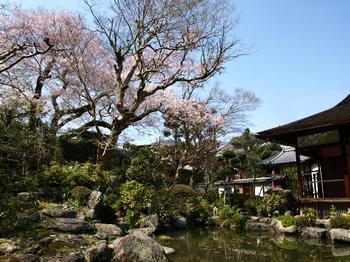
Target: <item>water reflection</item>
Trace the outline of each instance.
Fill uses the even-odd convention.
[[[175,262],[200,261],[208,262],[217,261],[350,261],[350,246],[334,246],[327,242],[310,239],[304,239],[297,237],[282,234],[280,235],[274,235],[247,233],[235,233],[231,231],[226,231],[218,229],[212,229],[196,228],[191,230],[181,231],[172,231],[165,233],[175,239],[165,245],[175,248],[176,253],[170,256],[170,260]]]

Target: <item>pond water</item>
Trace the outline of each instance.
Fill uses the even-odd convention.
[[[273,261],[350,261],[350,245],[342,244],[338,244],[335,246],[328,242],[283,235],[275,236],[263,234],[245,233],[238,233],[217,229],[196,228],[184,231],[170,231],[163,233],[174,238],[173,241],[161,244],[171,247],[177,251],[168,257],[170,261],[178,262],[211,261]]]

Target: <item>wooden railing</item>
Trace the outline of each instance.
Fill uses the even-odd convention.
[[[346,197],[347,193],[346,183],[348,183],[347,176],[342,177],[344,178],[330,179],[323,179],[322,173],[318,171],[313,171],[307,172],[302,173],[302,193],[301,198],[325,198],[330,197],[326,194],[328,194],[329,188],[328,184],[337,184],[338,192],[333,192],[333,197]],[[327,170],[328,173],[331,170]]]

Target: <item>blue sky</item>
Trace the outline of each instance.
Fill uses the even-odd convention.
[[[250,128],[254,131],[260,131],[295,120],[326,109],[334,105],[344,98],[350,91],[350,1],[345,0],[236,0],[236,11],[240,18],[240,22],[235,32],[247,47],[251,47],[250,55],[242,57],[227,64],[225,72],[215,79],[230,93],[238,86],[253,91],[263,102],[260,108],[250,114]],[[24,7],[42,6],[64,8],[74,10],[82,10],[84,5],[82,0],[62,0],[58,1],[36,0],[18,0]]]

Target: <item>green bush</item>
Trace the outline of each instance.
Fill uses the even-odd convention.
[[[210,191],[209,189],[205,195],[205,197],[208,202],[208,203],[212,204],[218,201],[220,198],[218,194],[218,193],[217,189],[211,189]]]
[[[314,209],[310,208],[307,208],[303,210],[303,215],[295,217],[295,224],[297,228],[310,227],[315,225],[316,221],[316,213]]]
[[[27,201],[27,200],[12,196],[8,194],[0,194],[0,237],[5,237],[10,234],[16,234],[21,231],[29,230],[33,227],[35,214],[37,210],[37,205],[36,201]]]
[[[247,217],[242,214],[240,209],[235,207],[231,207],[227,205],[222,205],[224,206],[219,207],[218,214],[218,223],[219,223],[221,227],[228,228],[234,230],[242,230],[245,226],[247,219]]]
[[[140,183],[144,184],[148,184],[153,181],[152,180],[152,172],[153,166],[151,162],[150,152],[148,149],[142,148],[144,149],[140,149],[140,150],[137,154],[132,160],[126,172],[126,178],[129,180],[134,180]]]
[[[96,167],[94,164],[87,162],[82,164],[76,163],[65,165],[53,162],[50,166],[46,168],[41,172],[36,175],[36,179],[39,187],[42,189],[45,196],[59,201],[69,196],[69,192],[74,188],[78,186],[82,186],[90,189],[94,189],[98,188],[103,192],[109,185],[109,181],[108,177],[110,176],[109,172],[105,171],[101,173],[96,173]]]
[[[190,206],[188,202],[192,199],[197,196],[197,193],[190,187],[186,185],[182,184],[176,184],[167,190],[161,190],[157,192],[157,197],[158,213],[162,213],[168,217],[170,217],[173,215],[179,215],[188,216],[188,211]]]
[[[295,221],[294,216],[288,215],[282,215],[284,216],[279,216],[278,219],[279,220],[282,222],[283,227],[289,227],[293,225],[294,225]]]
[[[248,198],[244,203],[244,207],[248,214],[253,216],[257,215],[257,208],[260,204],[262,200],[262,198],[260,197],[250,197],[252,198]]]
[[[91,190],[88,188],[84,186],[77,186],[71,190],[70,195],[75,204],[79,206],[83,206],[86,204],[91,193]]]
[[[229,197],[229,201],[232,207],[233,206],[237,206],[241,208],[245,207],[244,206],[244,205],[246,198],[245,196],[237,194],[234,194]]]
[[[330,222],[330,226],[332,229],[335,228],[340,228],[349,230],[350,228],[350,216],[344,215],[337,215],[332,217],[331,216]]]
[[[130,180],[123,184],[120,189],[120,197],[113,206],[114,209],[117,210],[121,208],[125,209],[127,212],[126,218],[131,225],[135,225],[136,223],[141,217],[147,207],[147,203],[151,203],[154,193],[154,188],[151,186],[144,185],[134,180]]]
[[[261,204],[257,207],[257,211],[260,216],[269,216],[267,217],[277,216],[284,213],[286,210],[287,200],[283,192],[277,192],[270,194],[263,197]]]
[[[211,215],[211,208],[209,204],[203,197],[199,196],[195,196],[188,199],[185,201],[187,211],[186,213],[186,217],[193,220],[196,218],[200,218],[204,219]]]

